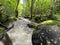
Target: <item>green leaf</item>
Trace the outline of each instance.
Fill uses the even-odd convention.
[[[58,20],[60,21],[60,13],[58,13],[54,15],[57,19]]]

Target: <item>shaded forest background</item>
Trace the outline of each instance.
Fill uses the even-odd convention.
[[[3,1],[0,0],[0,22],[5,23],[7,20],[9,22],[10,21],[18,19],[20,16],[30,19],[32,21],[40,23],[40,22],[48,20],[60,20],[59,16],[60,18],[60,0],[1,0]],[[21,1],[22,1],[22,2],[21,3]]]
[[[60,0],[23,0],[23,3],[19,3],[18,9],[19,15],[20,16],[24,16],[22,17],[28,18],[35,22],[40,22],[48,20],[60,20],[59,16],[60,18]]]

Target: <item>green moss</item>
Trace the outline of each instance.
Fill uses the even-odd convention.
[[[3,36],[2,40],[3,40],[4,45],[12,45],[12,42],[8,35],[4,29],[5,28],[0,27],[0,37]]]
[[[38,24],[39,25],[34,25],[35,29],[33,32],[34,33],[38,30],[38,26],[42,25],[40,26],[45,25],[56,25],[60,26],[60,21],[50,20],[46,20],[48,21],[44,21]],[[32,26],[32,25],[31,24],[31,26]]]
[[[31,28],[35,28],[36,26],[36,25],[32,23],[27,25]]]
[[[6,29],[5,31],[4,28],[0,27],[0,34],[2,34],[6,33]]]
[[[60,21],[50,20],[46,20],[48,21],[44,21],[39,24],[43,25],[59,25],[60,27]]]

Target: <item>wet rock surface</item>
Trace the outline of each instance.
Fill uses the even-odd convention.
[[[37,26],[36,30],[37,29],[36,33],[34,33],[34,34],[33,33],[34,31],[33,30],[35,30],[33,28],[29,28],[27,24],[31,23],[31,21],[28,20],[23,18],[21,18],[21,20],[19,20],[12,23],[14,24],[14,27],[10,31],[7,32],[10,38],[11,38],[13,45],[32,45],[33,42],[32,42],[32,40],[35,41],[35,43],[33,45],[35,45],[36,44],[36,45],[40,45],[40,43],[39,40],[42,41],[43,45],[60,45],[60,27],[58,27],[57,25],[49,25],[49,26],[48,25],[42,25],[42,26],[40,25],[40,26]],[[32,39],[32,37],[37,39]],[[43,43],[44,40],[46,41],[46,43],[45,42]],[[38,41],[36,42],[36,40]],[[42,34],[41,31],[42,31]],[[41,37],[41,40],[40,37]],[[48,40],[51,40],[51,41]],[[34,36],[36,36],[34,37]],[[44,37],[44,36],[46,36]],[[45,39],[43,40],[43,39]],[[51,41],[53,41],[51,42]],[[51,29],[50,28],[51,28]],[[32,35],[33,34],[33,35]],[[40,35],[40,36],[39,35]],[[39,37],[38,37],[39,36]],[[41,36],[42,36],[42,37]],[[42,38],[43,37],[43,38]],[[37,40],[38,39],[38,40]],[[46,40],[47,40],[47,41]],[[57,43],[56,43],[57,42]],[[38,43],[38,44],[37,44]]]
[[[26,22],[26,19],[23,20],[20,20],[13,22],[14,26],[11,30],[7,32],[13,43],[13,45],[32,45],[31,36],[32,36],[33,28],[30,28],[26,25],[30,23],[31,22],[27,20]]]
[[[34,31],[33,36],[32,34],[32,39],[33,45],[42,45],[40,44],[45,45],[60,45],[60,26],[56,25],[41,25],[37,27]]]

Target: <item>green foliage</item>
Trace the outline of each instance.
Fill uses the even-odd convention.
[[[55,19],[60,21],[60,13],[56,13],[54,16],[57,18]]]
[[[33,19],[31,19],[32,21],[39,22],[39,23],[45,21],[45,20],[56,20],[56,17],[55,14],[60,12],[60,0],[34,0],[32,1],[32,0],[23,0],[23,4],[21,5],[22,6],[22,10],[20,12],[22,12],[21,15],[28,18],[31,18],[31,15],[32,15],[32,17]],[[33,2],[33,3],[32,3]],[[33,6],[32,5],[33,5]],[[31,8],[32,7],[32,8]],[[32,14],[31,14],[32,13]]]
[[[22,0],[24,1],[23,8],[22,16],[29,16],[30,14],[30,10],[31,4],[31,0]]]
[[[59,13],[60,12],[60,0],[34,0],[32,1],[32,0],[23,0],[23,4],[22,4],[18,2],[19,0],[3,0],[2,1],[0,0],[0,17],[1,19],[0,19],[0,22],[6,22],[6,21],[10,20],[10,21],[13,21],[16,18],[16,10],[18,10],[18,17],[20,17],[20,16],[28,17],[28,18],[31,18],[32,15],[32,19],[31,20],[36,22],[39,22],[39,23],[47,20],[60,20],[59,16],[60,14]],[[19,6],[18,3],[19,3]],[[18,6],[17,5],[18,5]],[[18,9],[17,9],[18,8]],[[58,14],[57,14],[58,13]],[[2,21],[3,20],[3,21]]]
[[[18,17],[22,16],[23,6],[21,3],[19,3],[18,8]]]
[[[3,29],[5,28],[0,27],[0,34],[3,34],[7,32]]]
[[[14,20],[14,19],[16,15],[16,11],[15,13],[16,9],[17,3],[18,0],[0,0],[0,22],[3,22],[4,23],[9,20],[10,21]]]

